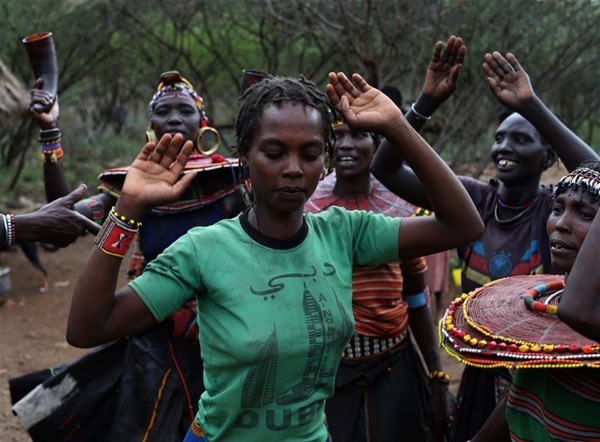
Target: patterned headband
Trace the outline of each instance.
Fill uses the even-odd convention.
[[[149,104],[149,108],[150,116],[154,111],[159,99],[168,95],[173,95],[182,92],[186,94],[195,102],[201,117],[201,127],[205,127],[208,126],[208,118],[204,110],[202,97],[195,91],[191,83],[177,71],[169,71],[161,74],[161,81],[157,87],[157,91],[153,96]]]
[[[578,190],[580,185],[582,190],[582,191],[588,193],[594,202],[600,199],[600,171],[582,165],[560,179],[557,184],[554,191],[554,198],[568,189]]]

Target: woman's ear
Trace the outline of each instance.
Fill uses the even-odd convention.
[[[556,163],[558,159],[558,157],[557,152],[552,148],[550,146],[547,150],[546,154],[546,158],[544,162],[544,170],[548,169],[550,167]]]

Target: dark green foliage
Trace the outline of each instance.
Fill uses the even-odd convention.
[[[493,50],[512,51],[529,72],[536,92],[587,141],[598,146],[600,39],[597,27],[600,17],[600,5],[594,0],[559,1],[477,0],[317,0],[294,2],[256,0],[31,0],[23,2],[0,0],[2,19],[0,30],[0,58],[29,90],[35,81],[20,38],[35,32],[53,31],[60,69],[59,91],[66,163],[73,186],[78,180],[94,184],[97,173],[104,167],[128,164],[143,143],[148,103],[161,72],[177,68],[201,91],[210,121],[231,145],[241,70],[247,68],[296,77],[301,74],[323,88],[329,71],[361,72],[373,86],[394,85],[401,90],[407,107],[418,95],[434,43],[453,34],[462,36],[469,48],[457,92],[424,129],[423,134],[452,165],[476,161],[485,167],[498,108],[486,84],[481,66],[485,52]],[[11,188],[19,191],[21,170],[28,170],[27,177],[38,176],[41,196],[41,167],[38,160],[37,131],[26,117],[18,115],[0,124],[0,188],[4,197]]]

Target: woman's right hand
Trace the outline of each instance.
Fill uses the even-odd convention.
[[[425,97],[439,105],[448,99],[456,89],[458,81],[458,77],[463,65],[467,50],[462,38],[451,35],[445,44],[439,40],[435,45],[433,53],[426,74],[422,92]]]
[[[43,81],[40,77],[36,82],[31,92],[31,99],[28,111],[33,120],[36,121],[41,130],[51,129],[57,127],[57,123],[59,116],[59,110],[58,97],[53,95],[47,91],[42,89]],[[40,104],[49,110],[46,112],[38,112],[34,107],[35,104]]]
[[[131,165],[126,176],[117,205],[117,212],[133,219],[141,219],[146,211],[153,207],[172,203],[178,200],[197,174],[193,173],[182,175],[186,163],[193,149],[192,141],[185,141],[181,134],[172,135],[164,134],[157,143],[153,142],[146,143]]]

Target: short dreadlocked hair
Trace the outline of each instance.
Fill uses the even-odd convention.
[[[583,162],[574,170],[560,179],[555,187],[554,194],[554,198],[567,191],[570,189],[577,191],[581,187],[581,191],[589,195],[592,203],[600,202],[600,161],[592,160],[588,160]]]
[[[235,125],[236,133],[236,143],[235,150],[239,153],[247,151],[257,129],[261,122],[264,109],[268,106],[284,103],[293,103],[304,104],[314,108],[318,111],[321,117],[321,124],[325,141],[325,153],[331,157],[333,152],[332,145],[332,131],[330,117],[330,106],[327,96],[312,82],[301,76],[297,78],[269,75],[264,79],[248,88],[239,99],[240,105]]]

